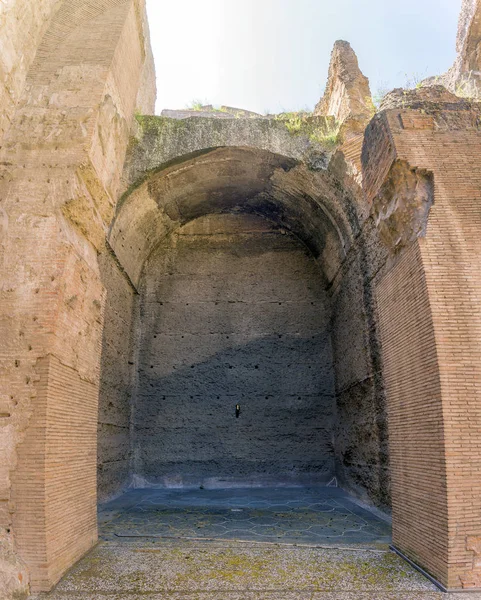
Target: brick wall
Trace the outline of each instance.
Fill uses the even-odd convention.
[[[392,443],[394,538],[399,547],[425,567],[450,589],[480,587],[479,544],[481,533],[481,498],[479,436],[481,417],[479,410],[479,391],[481,384],[481,320],[480,316],[481,288],[479,240],[481,232],[480,204],[481,194],[479,107],[461,102],[447,105],[428,103],[420,110],[391,110],[382,117],[389,128],[398,160],[406,160],[411,166],[431,171],[434,182],[434,204],[430,210],[426,233],[413,248],[405,251],[390,273],[380,280],[378,288]]]
[[[95,384],[81,379],[75,370],[64,365],[52,355],[40,360],[37,366],[39,380],[33,413],[27,433],[18,450],[19,465],[12,499],[18,507],[14,517],[14,526],[17,544],[23,550],[22,557],[30,566],[32,588],[47,589],[77,560],[96,542],[96,479],[94,466],[96,461],[96,428],[94,423],[97,413],[97,388]],[[71,526],[75,517],[75,527]]]
[[[105,231],[110,220],[123,162],[146,53],[143,45],[143,3],[125,0],[107,0],[99,2],[64,0],[52,20],[27,77],[25,89],[2,143],[0,177],[1,264],[0,269],[0,336],[4,342],[0,356],[2,387],[0,427],[0,452],[9,468],[1,470],[0,493],[0,524],[1,558],[23,577],[16,589],[0,589],[1,598],[24,592],[28,578],[24,565],[28,566],[33,589],[48,589],[96,539],[96,429],[105,292],[97,262],[97,251],[104,247]],[[25,6],[25,15],[30,14],[31,6]],[[125,67],[128,78],[119,73]]]
[[[383,346],[384,372],[387,389],[391,463],[393,526],[393,543],[433,574],[439,575],[446,568],[448,551],[446,477],[441,399],[441,387],[429,294],[419,244],[415,243],[379,283],[377,293]]]
[[[60,4],[59,0],[38,0],[34,2],[20,2],[16,0],[4,0],[0,5],[0,36],[1,42],[0,65],[0,141],[11,123],[18,103],[21,99],[29,69],[35,57],[36,51],[54,13]]]

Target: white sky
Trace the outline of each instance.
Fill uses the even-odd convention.
[[[450,67],[455,57],[455,40],[461,0],[318,0],[184,0],[180,1],[147,0],[152,40],[157,70],[158,96],[157,113],[164,108],[183,108],[197,101],[219,105],[224,104],[263,113],[313,108],[321,96],[326,82],[331,49],[335,39],[345,39],[350,42],[358,56],[361,69],[369,78],[374,96],[380,89],[403,86],[406,81],[442,73]]]

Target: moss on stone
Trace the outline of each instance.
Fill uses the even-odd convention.
[[[276,115],[275,120],[283,124],[290,134],[294,135],[305,136],[313,143],[323,147],[326,151],[333,151],[340,143],[340,124],[332,117],[313,116],[310,112],[300,111],[294,112],[283,113]]]

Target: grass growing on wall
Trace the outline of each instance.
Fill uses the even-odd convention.
[[[341,124],[333,117],[324,117],[314,116],[313,113],[306,111],[299,111],[297,112],[286,112],[275,116],[275,119],[285,125],[286,129],[293,135],[304,135],[308,137],[311,142],[319,144],[329,151],[334,150],[341,142],[341,138],[340,134],[341,128]]]

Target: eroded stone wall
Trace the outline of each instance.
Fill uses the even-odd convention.
[[[136,291],[112,252],[108,248],[98,256],[102,280],[106,290],[105,322],[102,341],[101,380],[99,395],[98,434],[98,485],[98,501],[102,502],[122,492],[130,482],[131,442],[130,434],[132,397],[135,378],[135,312],[137,301]]]
[[[342,274],[334,286],[332,303],[333,307],[332,334],[336,380],[337,414],[335,438],[336,472],[341,486],[367,502],[389,509],[391,503],[387,420],[376,309],[373,294],[373,278],[386,259],[386,252],[380,244],[372,219],[368,219],[342,267]]]
[[[343,147],[335,155],[319,157],[315,164],[326,163],[326,169],[314,169],[302,164],[296,166],[293,158],[257,150],[266,144],[265,132],[280,125],[267,118],[218,118],[211,116],[185,119],[151,118],[144,120],[138,142],[127,159],[126,170],[133,186],[124,198],[110,235],[112,246],[133,281],[138,282],[144,262],[160,239],[190,219],[212,212],[232,210],[237,206],[271,218],[299,236],[313,251],[326,277],[326,286],[332,299],[332,328],[337,401],[335,436],[336,474],[341,485],[365,500],[387,508],[390,503],[389,464],[385,402],[375,304],[373,296],[373,279],[386,260],[388,252],[380,240],[374,215],[370,217],[371,206],[363,199]],[[294,147],[303,137],[291,136],[278,150],[290,156]],[[207,145],[196,155],[190,155],[192,140]],[[252,148],[226,147],[235,143],[249,144]],[[268,136],[272,146],[280,144],[280,138]],[[354,167],[359,171],[360,151],[358,147]],[[142,173],[143,177],[137,186],[135,177]],[[167,158],[173,162],[161,168]],[[380,177],[387,175],[380,167]],[[184,136],[190,137],[187,145]]]
[[[135,432],[135,470],[137,485],[224,485],[287,482],[328,482],[334,474],[333,430],[335,399],[334,378],[330,337],[330,302],[318,266],[304,246],[292,235],[275,228],[263,219],[245,216],[213,215],[194,221],[163,242],[148,261],[143,275],[141,316],[142,337],[139,362],[139,381],[134,414]],[[242,408],[238,419],[235,414],[236,403]]]

